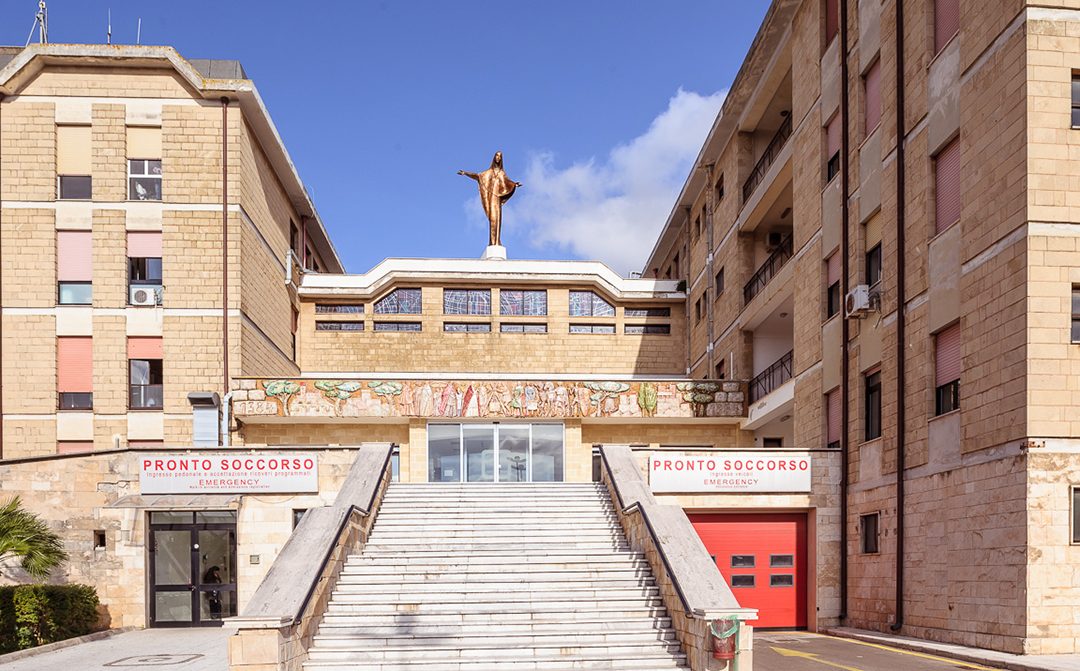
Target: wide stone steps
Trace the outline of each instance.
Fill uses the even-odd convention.
[[[348,556],[304,666],[307,671],[573,671],[589,670],[655,671],[687,668],[649,564],[642,553],[631,550],[605,488],[595,484],[393,484],[382,500],[370,537],[361,554]]]

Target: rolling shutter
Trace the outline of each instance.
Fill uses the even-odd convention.
[[[940,386],[960,379],[962,370],[962,345],[960,324],[958,323],[943,330],[936,335],[936,370],[935,385]]]
[[[150,360],[159,359],[163,359],[163,351],[162,338],[158,337],[129,337],[127,343],[128,359],[146,359]]]
[[[935,197],[935,207],[936,215],[935,222],[936,232],[940,233],[953,225],[961,218],[961,200],[960,167],[961,156],[959,139],[957,137],[938,153],[935,162],[935,178],[936,182]]]
[[[92,278],[92,240],[90,231],[58,231],[57,236],[57,262],[58,280],[62,282],[90,282]]]
[[[93,364],[92,337],[57,337],[57,356],[58,392],[66,392],[79,393],[91,392],[93,388],[92,379]]]

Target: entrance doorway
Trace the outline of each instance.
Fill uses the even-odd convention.
[[[236,511],[163,511],[150,513],[149,542],[149,571],[150,587],[149,610],[150,626],[157,627],[220,626],[224,617],[236,616]]]
[[[428,424],[428,482],[561,482],[564,478],[563,472],[564,454],[563,425],[550,423],[440,424]]]
[[[688,517],[731,589],[741,607],[758,608],[758,619],[754,624],[755,629],[781,628],[800,629],[807,627],[807,518],[805,513],[755,514],[716,514],[688,513]]]

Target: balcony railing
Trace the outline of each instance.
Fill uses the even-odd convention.
[[[793,242],[792,237],[789,233],[782,241],[779,246],[775,249],[744,286],[744,306],[749,304],[754,297],[764,289],[780,270],[793,257]]]
[[[742,200],[744,204],[764,178],[770,167],[786,144],[792,133],[792,124],[790,113],[783,121],[756,164],[748,179],[744,183],[742,189]]]
[[[767,395],[791,379],[793,367],[793,350],[787,353],[751,380],[749,384],[749,401],[753,403]]]

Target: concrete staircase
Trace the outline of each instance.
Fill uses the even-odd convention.
[[[688,669],[644,556],[629,549],[606,490],[595,484],[392,484],[388,489],[364,552],[350,557],[322,621],[304,668],[308,671],[452,671],[620,669],[630,671]]]

